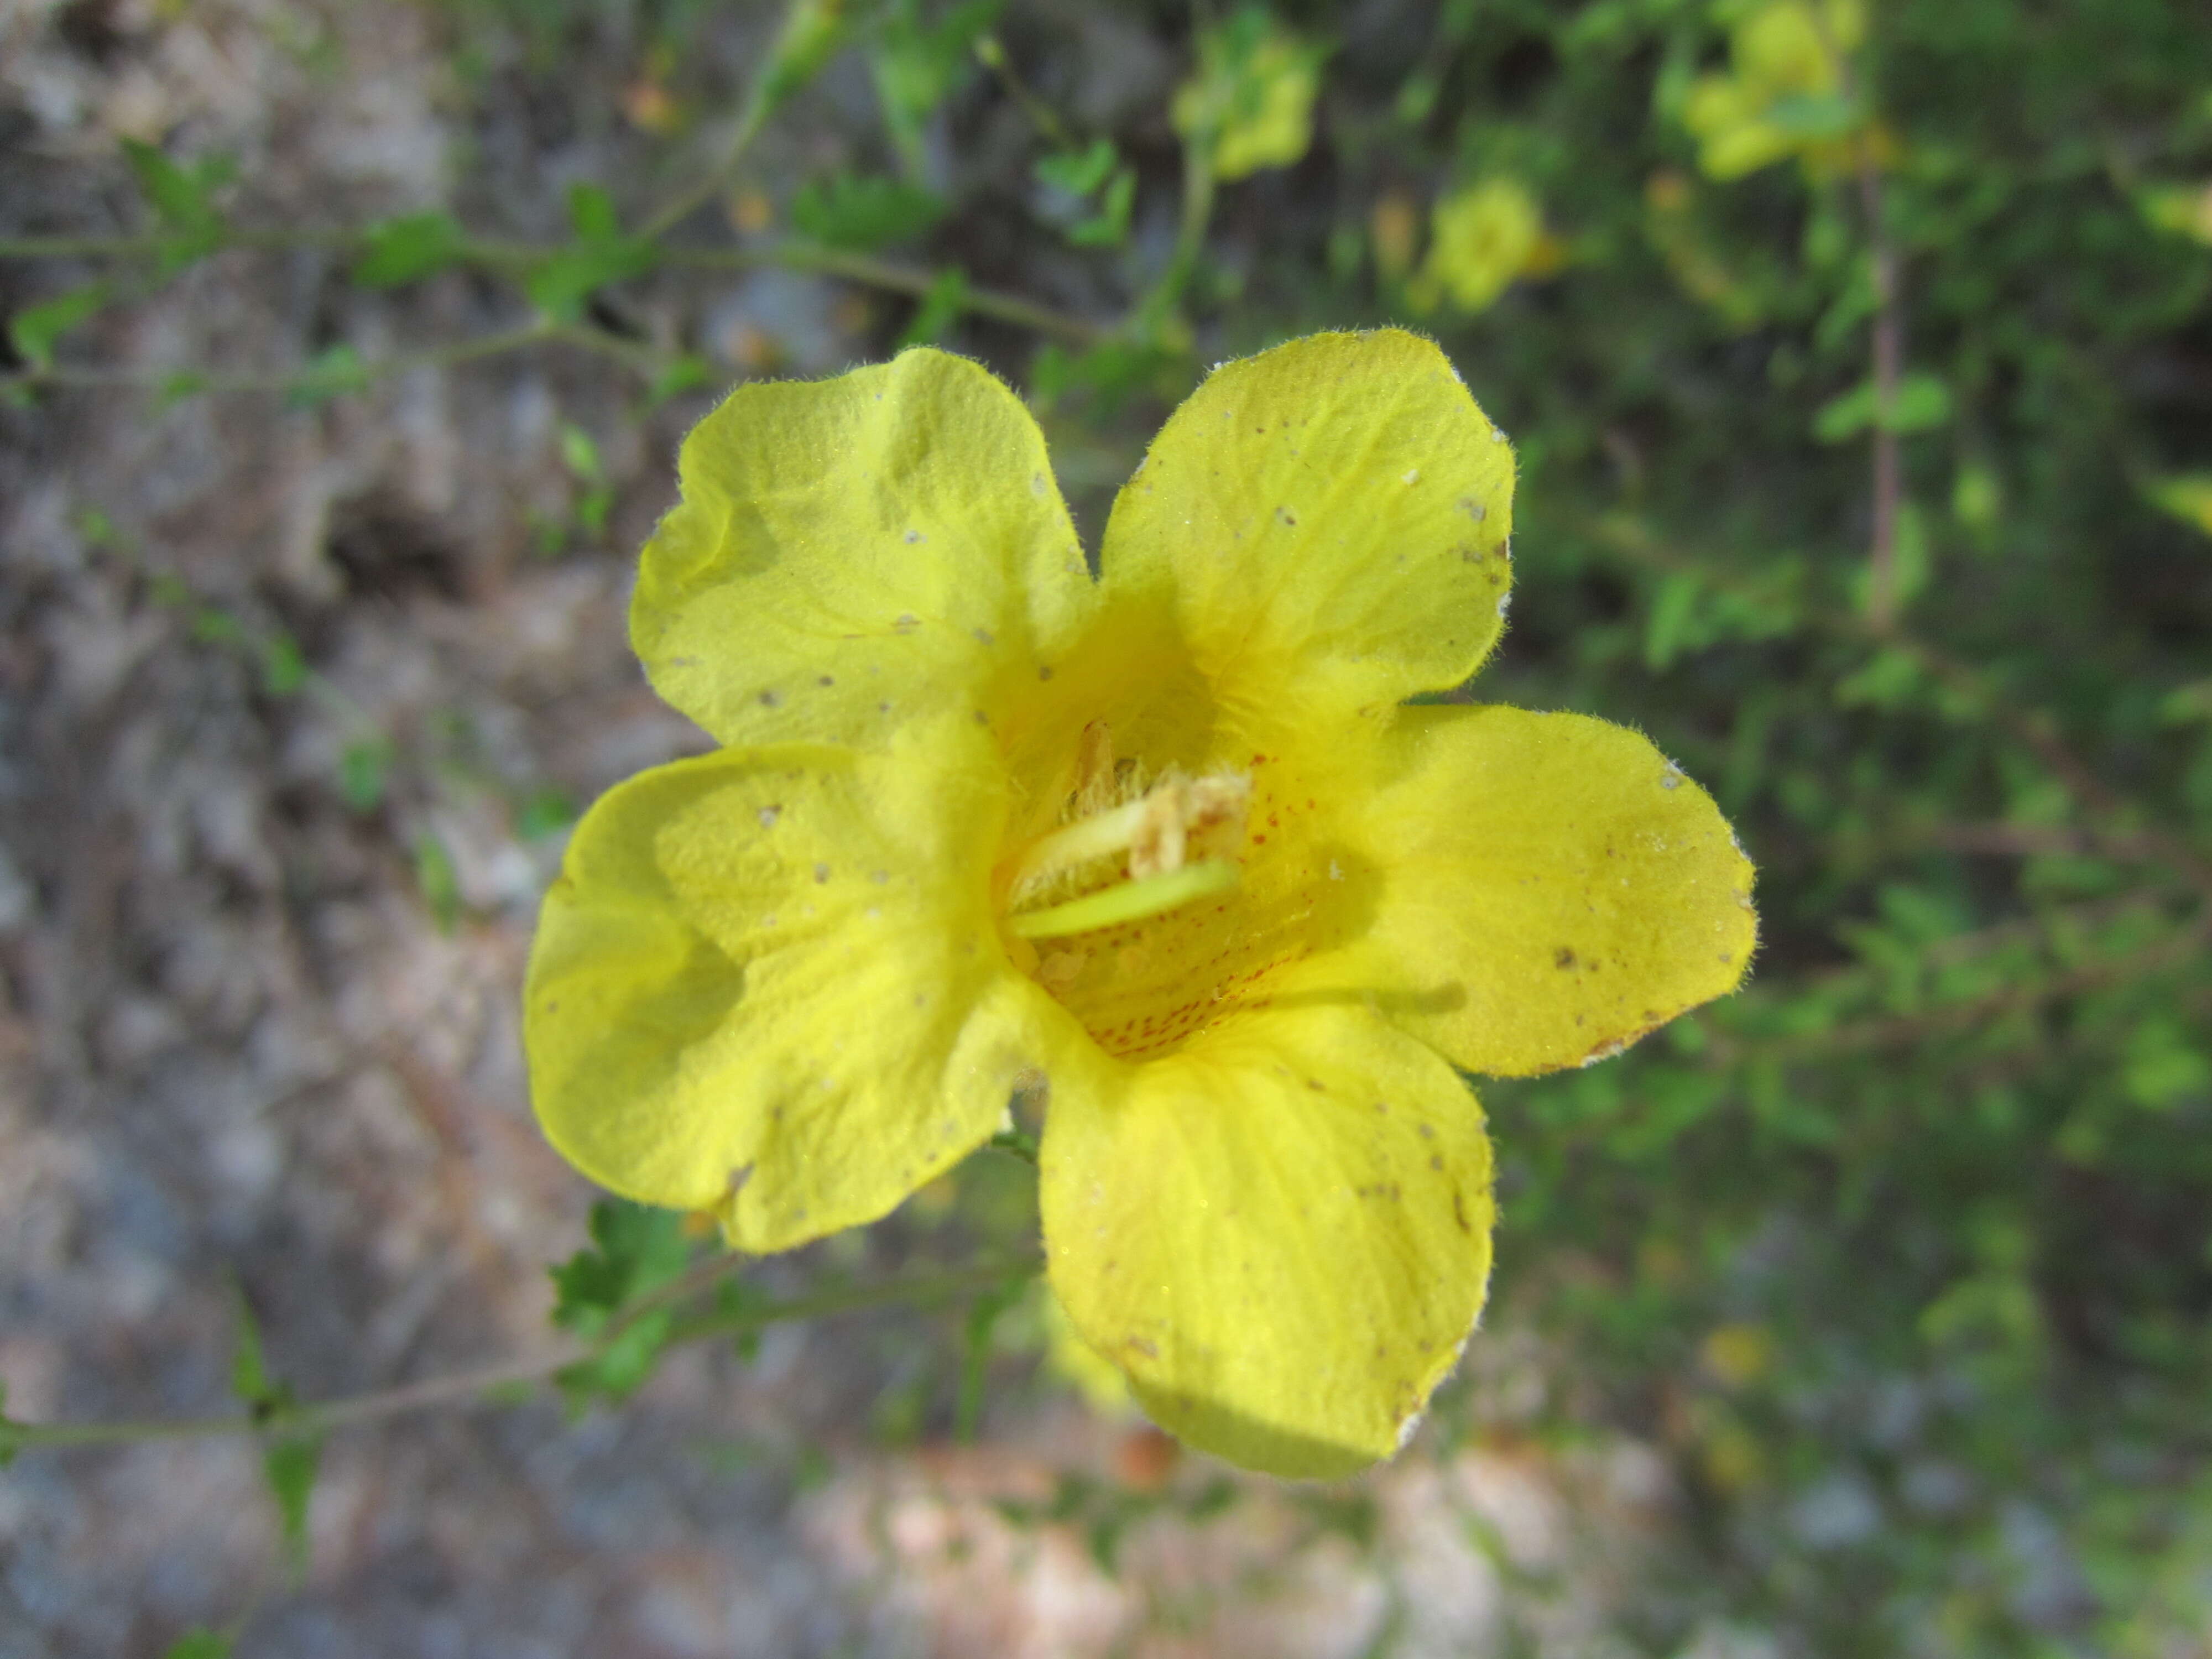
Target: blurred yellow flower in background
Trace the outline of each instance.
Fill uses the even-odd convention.
[[[1176,131],[1188,143],[1206,146],[1214,178],[1235,181],[1262,169],[1292,165],[1304,155],[1311,143],[1313,107],[1319,88],[1322,51],[1281,27],[1263,8],[1247,6],[1222,26],[1200,35],[1199,73],[1177,90],[1170,112]]]
[[[631,633],[657,690],[726,745],[617,787],[581,822],[542,914],[526,996],[533,1100],[548,1135],[586,1174],[641,1201],[714,1212],[734,1246],[774,1251],[880,1217],[999,1130],[1017,1090],[1045,1099],[1038,1187],[1051,1288],[1085,1348],[1113,1363],[1155,1422],[1237,1463],[1293,1476],[1346,1474],[1400,1445],[1477,1318],[1490,1270],[1491,1150],[1461,1070],[1522,1075],[1601,1058],[1740,980],[1753,944],[1750,867],[1711,800],[1635,732],[1584,716],[1406,702],[1460,684],[1501,634],[1509,571],[1513,452],[1431,343],[1393,331],[1314,336],[1218,368],[1175,414],[1115,503],[1092,578],[1028,410],[977,364],[926,349],[821,383],[743,386],[686,441],[680,503],[645,550]]]
[[[1430,251],[1407,289],[1408,301],[1425,313],[1447,298],[1458,310],[1473,314],[1489,307],[1516,278],[1555,270],[1562,255],[1558,244],[1545,234],[1540,209],[1529,191],[1515,179],[1497,176],[1455,191],[1438,204],[1431,216]]]
[[[1815,173],[1840,171],[1852,162],[1854,138],[1864,124],[1857,105],[1847,95],[1845,62],[1864,38],[1864,16],[1858,0],[1771,0],[1739,15],[1730,31],[1730,72],[1703,76],[1692,86],[1683,113],[1685,123],[1700,143],[1700,169],[1717,179],[1735,179],[1794,156]]]

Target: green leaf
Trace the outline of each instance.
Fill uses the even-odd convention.
[[[463,901],[457,870],[443,840],[427,830],[416,836],[414,848],[416,883],[441,934],[453,934],[462,915]]]
[[[970,286],[963,269],[951,266],[935,276],[897,343],[899,348],[938,343],[959,319],[966,306]]]
[[[963,0],[933,25],[923,21],[919,0],[894,0],[887,12],[871,64],[888,126],[902,150],[911,144],[921,124],[960,84],[973,68],[972,46],[1002,9],[1004,0]]]
[[[312,408],[337,397],[356,393],[368,387],[371,376],[352,346],[340,343],[326,349],[312,360],[300,375],[290,383],[286,391],[286,406],[295,409]]]
[[[307,671],[304,656],[295,639],[281,630],[270,635],[264,643],[261,658],[262,684],[265,695],[278,698],[289,697],[298,691],[306,680]]]
[[[1103,196],[1099,213],[1072,227],[1067,233],[1068,241],[1079,246],[1121,246],[1127,239],[1137,181],[1135,169],[1125,167],[1115,173]]]
[[[1656,671],[1666,669],[1682,648],[1689,643],[1700,597],[1700,584],[1694,576],[1679,572],[1668,574],[1661,582],[1646,629],[1644,653],[1645,664]]]
[[[279,1506],[283,1538],[298,1569],[305,1569],[307,1550],[307,1524],[308,1507],[319,1468],[321,1443],[319,1437],[286,1438],[268,1446],[264,1454],[264,1471]]]
[[[514,829],[518,837],[525,842],[535,842],[568,830],[578,817],[574,801],[563,791],[549,788],[534,791],[523,803],[516,814]]]
[[[648,1378],[672,1327],[672,1314],[664,1308],[637,1319],[623,1328],[611,1342],[591,1358],[562,1370],[555,1379],[575,1404],[580,1406],[597,1395],[617,1401],[627,1397]]]
[[[234,616],[218,608],[209,606],[198,609],[190,619],[190,634],[196,642],[206,645],[238,645],[247,636],[245,625]]]
[[[8,1419],[5,1413],[7,1393],[5,1381],[0,1379],[0,1469],[4,1469],[12,1462],[19,1444],[21,1425]]]
[[[832,55],[845,44],[852,24],[848,0],[800,0],[791,8],[758,83],[763,117],[813,80]]]
[[[1864,116],[1859,106],[1850,99],[1833,92],[1822,94],[1795,93],[1778,97],[1765,107],[1765,120],[1794,138],[1808,141],[1830,141],[1845,137],[1863,125]]]
[[[713,383],[715,377],[713,368],[705,358],[695,353],[684,353],[659,372],[645,393],[644,407],[648,410],[657,408],[673,398]]]
[[[1103,184],[1118,163],[1118,151],[1109,138],[1099,137],[1085,150],[1062,152],[1043,157],[1035,164],[1034,173],[1040,182],[1077,197],[1087,197]]]
[[[918,237],[936,224],[947,210],[945,203],[932,192],[889,178],[858,177],[841,173],[803,186],[792,202],[792,222],[799,233],[827,246],[866,250]]]
[[[229,1639],[203,1626],[195,1626],[180,1636],[163,1650],[163,1659],[229,1659],[233,1650]]]
[[[258,1412],[271,1404],[277,1396],[266,1370],[258,1327],[241,1287],[235,1295],[238,1320],[232,1369],[232,1393],[244,1403]]]
[[[242,1285],[234,1283],[237,1322],[231,1378],[233,1394],[245,1405],[255,1423],[269,1423],[290,1409],[294,1398],[289,1387],[275,1380],[267,1369],[261,1334]]]
[[[2189,1040],[2188,1034],[2172,1018],[2159,1015],[2137,1023],[2125,1044],[2122,1077],[2123,1091],[2137,1105],[2153,1111],[2168,1111],[2186,1099],[2212,1093],[2212,1064]]]
[[[1826,404],[1816,414],[1813,428],[1816,438],[1827,444],[1845,441],[1868,428],[1880,424],[1899,434],[1931,429],[1948,422],[1953,408],[1948,388],[1941,379],[1930,374],[1917,373],[1905,375],[1899,382],[1887,421],[1879,420],[1877,390],[1871,379]]]
[[[99,311],[106,302],[109,291],[106,283],[95,282],[17,312],[9,320],[9,335],[20,356],[37,368],[43,370],[52,368],[54,349],[61,337]]]
[[[1840,681],[1834,688],[1833,699],[1839,707],[1869,706],[1893,709],[1907,702],[1922,682],[1918,662],[1910,653],[1887,648],[1875,655],[1864,666]]]
[[[589,434],[572,422],[563,421],[558,429],[558,441],[562,463],[573,477],[581,482],[594,483],[603,477],[603,468],[598,448]]]
[[[634,241],[596,246],[580,246],[554,254],[531,270],[524,277],[525,291],[534,305],[556,320],[573,321],[580,317],[591,295],[605,285],[644,275],[657,264],[658,252],[651,242]]]
[[[524,278],[525,291],[541,311],[559,320],[575,320],[593,291],[610,283],[644,275],[657,264],[659,250],[652,240],[623,235],[612,199],[603,188],[585,181],[571,185],[568,202],[576,243],[537,264]]]
[[[615,500],[615,492],[611,486],[602,485],[588,491],[580,497],[574,507],[574,517],[579,526],[589,534],[596,536],[603,532]]]
[[[381,737],[349,743],[340,756],[339,784],[341,795],[348,805],[358,814],[374,811],[385,797],[387,773],[392,757],[391,744]]]
[[[191,233],[219,223],[208,198],[210,191],[227,173],[210,173],[208,162],[190,172],[176,165],[158,147],[134,138],[124,138],[121,146],[142,193],[161,218],[173,228]]]
[[[567,198],[572,227],[578,240],[589,245],[607,245],[621,240],[619,218],[611,194],[603,187],[584,180],[571,185]]]
[[[392,288],[416,281],[459,262],[465,246],[464,232],[457,222],[443,212],[430,211],[397,217],[372,226],[366,234],[363,249],[353,265],[352,278],[361,286],[374,289]]]
[[[684,1269],[691,1247],[682,1233],[683,1216],[678,1212],[614,1198],[594,1205],[588,1228],[597,1249],[580,1251],[568,1261],[549,1269],[557,1296],[551,1320],[558,1326],[588,1334],[602,1328],[612,1313],[675,1279]]]
[[[231,177],[235,168],[227,157],[206,157],[189,170],[178,166],[155,146],[127,137],[121,145],[143,195],[171,234],[163,239],[160,262],[165,272],[172,272],[213,251],[220,243],[224,226],[210,199],[213,191]]]

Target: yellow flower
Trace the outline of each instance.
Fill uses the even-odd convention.
[[[1702,76],[1692,88],[1683,114],[1686,125],[1700,142],[1700,167],[1720,180],[1738,178],[1796,155],[1814,173],[1838,170],[1850,161],[1850,137],[1859,118],[1842,96],[1844,58],[1863,39],[1863,15],[1857,0],[1772,0],[1742,15],[1731,31],[1731,74]]]
[[[581,822],[544,911],[529,971],[526,1030],[536,1108],[549,1136],[586,1174],[641,1201],[714,1212],[734,1246],[771,1252],[880,1217],[998,1130],[1017,1090],[1045,1097],[1039,1191],[1051,1286],[1077,1328],[1163,1427],[1237,1462],[1288,1474],[1338,1475],[1391,1453],[1449,1368],[1482,1304],[1490,1261],[1491,1158],[1478,1106],[1455,1069],[1520,1075],[1600,1058],[1738,981],[1753,943],[1749,868],[1710,799],[1637,733],[1589,717],[1405,702],[1461,683],[1503,629],[1513,456],[1437,349],[1412,334],[1317,335],[1218,368],[1172,417],[1112,511],[1098,579],[1090,575],[1034,422],[1006,386],[969,361],[924,349],[822,383],[743,386],[684,445],[681,501],[645,550],[631,637],[658,690],[726,745],[617,787]]]
[[[1462,189],[1440,202],[1432,215],[1431,250],[1407,295],[1422,312],[1432,309],[1440,297],[1448,296],[1458,309],[1473,314],[1489,307],[1516,277],[1528,271],[1547,246],[1540,208],[1523,185],[1510,178],[1493,178]]]
[[[1311,112],[1317,94],[1322,52],[1280,27],[1262,8],[1249,6],[1200,39],[1200,73],[1177,90],[1170,109],[1175,128],[1186,140],[1209,147],[1211,170],[1218,179],[1235,180],[1265,168],[1289,166],[1302,159],[1311,142]]]

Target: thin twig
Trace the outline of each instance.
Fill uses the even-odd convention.
[[[387,1389],[253,1416],[64,1424],[0,1424],[0,1450],[16,1452],[167,1439],[246,1437],[293,1438],[312,1436],[441,1406],[487,1403],[502,1390],[542,1382],[600,1356],[640,1319],[670,1304],[658,1295],[633,1306],[590,1343],[572,1343],[542,1353]],[[702,1340],[899,1304],[926,1310],[1002,1287],[1011,1280],[1041,1272],[1041,1259],[1024,1256],[928,1273],[900,1274],[875,1283],[839,1286],[778,1302],[716,1310],[673,1321],[662,1350]],[[680,1297],[696,1295],[727,1275],[720,1262],[716,1272],[686,1278]]]
[[[1048,142],[1063,150],[1074,150],[1079,142],[1054,110],[1030,88],[1015,68],[998,36],[987,32],[977,38],[973,46],[974,57],[992,71],[1011,98]]]
[[[665,268],[713,270],[778,268],[840,278],[918,298],[938,289],[942,273],[854,252],[793,240],[768,247],[662,248],[655,257]],[[300,382],[297,374],[202,374],[191,370],[139,371],[57,366],[0,376],[0,390],[10,386],[164,386],[189,375],[194,391],[228,392],[291,389]],[[1022,296],[988,288],[965,286],[953,295],[963,312],[1013,324],[1082,346],[1096,345],[1113,332],[1107,327]],[[599,331],[556,330],[542,322],[513,333],[361,367],[366,371],[386,372],[424,362],[464,361],[538,342],[553,335],[617,356],[637,352]],[[0,259],[65,258],[134,259],[155,257],[162,242],[151,237],[0,238]],[[530,264],[560,253],[562,246],[471,238],[454,252],[458,263],[504,269]],[[365,232],[308,230],[299,232],[227,232],[223,246],[267,250],[303,246],[357,246]]]
[[[306,392],[318,389],[318,374],[330,376],[328,385],[334,391],[355,390],[354,384],[426,367],[450,367],[518,349],[556,338],[583,345],[582,331],[561,330],[543,319],[513,329],[485,334],[444,346],[352,362],[341,375],[308,362],[289,369],[217,374],[177,368],[143,369],[82,368],[67,365],[33,366],[0,378],[0,389],[46,386],[82,389],[122,388],[173,390],[185,394]]]
[[[714,270],[750,269],[770,266],[840,277],[872,287],[918,297],[938,287],[941,273],[823,246],[792,241],[765,248],[667,249],[661,257],[671,266]],[[1083,345],[1096,344],[1111,335],[1110,328],[1022,297],[992,289],[969,287],[957,295],[961,308],[971,313],[997,319]]]
[[[1896,554],[1901,493],[1901,467],[1894,413],[1902,372],[1903,332],[1899,261],[1887,227],[1882,185],[1869,118],[1859,120],[1851,135],[1851,149],[1869,246],[1870,278],[1875,302],[1871,333],[1874,392],[1872,517],[1869,562],[1868,617],[1878,629],[1887,629],[1895,618],[1899,601]],[[1832,32],[1824,9],[1817,4],[1807,9],[1836,74],[1838,95],[1850,104],[1859,100],[1855,64]]]
[[[751,145],[784,95],[793,89],[784,82],[788,72],[787,55],[799,34],[805,27],[812,0],[793,0],[787,5],[773,45],[763,57],[749,86],[736,125],[717,165],[647,219],[637,234],[645,240],[658,240],[727,186]]]

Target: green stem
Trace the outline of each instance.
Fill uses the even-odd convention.
[[[804,15],[812,9],[811,0],[793,0],[786,7],[774,46],[764,55],[747,90],[736,126],[718,165],[647,220],[638,234],[643,240],[658,240],[726,187],[775,108],[793,90],[788,55],[796,37],[807,27]]]
[[[674,269],[721,270],[780,268],[840,278],[918,298],[937,289],[943,273],[846,251],[793,242],[767,248],[665,248],[659,251],[660,264]],[[994,319],[1085,346],[1104,340],[1111,331],[1079,317],[1003,291],[970,286],[959,291],[958,304],[968,313]],[[536,343],[553,336],[615,356],[638,356],[640,350],[597,331],[532,325],[524,330],[362,366],[372,374],[426,363],[458,362]],[[157,239],[136,237],[0,238],[0,259],[85,258],[122,259],[151,258],[161,246]],[[185,373],[57,368],[0,377],[0,386],[44,385],[69,386],[161,386]],[[526,265],[561,252],[559,246],[471,238],[457,252],[461,263],[501,269]],[[361,243],[362,232],[310,230],[229,233],[224,246],[273,249],[312,246],[345,247]],[[197,389],[215,392],[282,391],[297,383],[296,374],[258,374],[195,377]]]
[[[774,267],[843,278],[868,286],[917,297],[929,294],[942,280],[941,271],[902,265],[863,254],[801,242],[789,242],[764,249],[671,249],[664,251],[662,262],[672,267],[716,270],[738,270]],[[1112,331],[1091,321],[1002,291],[969,286],[957,295],[960,308],[971,314],[993,318],[1084,345],[1098,343]]]
[[[1011,98],[1048,142],[1064,151],[1076,149],[1079,142],[1054,110],[1028,86],[1013,66],[997,35],[987,33],[976,39],[973,49],[975,58],[994,73]]]
[[[1209,126],[1190,135],[1184,149],[1183,194],[1176,242],[1159,281],[1136,311],[1139,333],[1148,338],[1156,336],[1176,307],[1195,270],[1211,220],[1217,185],[1212,160],[1215,134]]]
[[[0,389],[44,386],[72,388],[157,388],[179,386],[191,392],[283,392],[312,386],[314,375],[312,364],[285,370],[210,374],[187,369],[115,369],[54,365],[44,368],[34,367],[0,378]],[[356,370],[363,379],[373,380],[422,367],[453,366],[512,351],[556,337],[583,345],[582,331],[561,331],[542,320],[443,346],[361,362]]]
[[[0,1422],[0,1453],[187,1438],[315,1435],[439,1407],[480,1405],[496,1391],[545,1382],[564,1370],[595,1360],[641,1316],[704,1291],[744,1264],[745,1258],[729,1256],[634,1305],[591,1342],[382,1390],[299,1407],[268,1416],[39,1425]],[[1024,1256],[933,1272],[902,1274],[871,1284],[844,1285],[774,1303],[702,1314],[673,1322],[665,1348],[790,1323],[902,1304],[924,1310],[965,1299],[1042,1271],[1041,1258]]]

